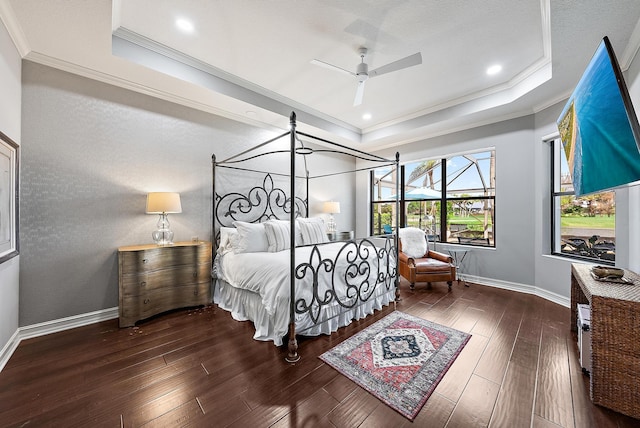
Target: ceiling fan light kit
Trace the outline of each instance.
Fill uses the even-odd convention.
[[[369,78],[368,71],[368,66],[364,61],[365,55],[366,57],[367,49],[365,48],[361,48],[360,47],[359,52],[361,59],[361,63],[357,65],[356,74],[357,78],[360,83],[364,82]]]
[[[356,77],[358,84],[353,106],[357,106],[361,104],[364,96],[364,86],[366,81],[371,78],[417,65],[422,64],[422,57],[420,52],[387,64],[370,71],[368,65],[364,60],[368,51],[366,47],[361,47],[358,51],[361,61],[356,67],[355,73],[334,65],[316,59],[312,60],[312,64],[319,65],[340,72],[349,74]]]

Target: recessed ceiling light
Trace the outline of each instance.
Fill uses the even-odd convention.
[[[494,65],[493,65],[487,68],[486,73],[489,75],[493,75],[497,74],[502,70],[502,66],[498,64]]]
[[[363,113],[362,119],[365,120],[370,120],[372,117],[373,116],[369,113],[365,113],[364,115]]]
[[[178,28],[184,32],[188,33],[192,33],[194,30],[194,26],[192,22],[186,19],[182,18],[178,18],[175,23]]]

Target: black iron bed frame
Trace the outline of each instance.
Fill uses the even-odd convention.
[[[308,314],[313,322],[317,323],[322,307],[335,301],[345,308],[352,308],[368,300],[380,284],[386,287],[388,292],[394,286],[396,299],[399,297],[397,268],[398,252],[397,235],[383,235],[385,242],[383,247],[376,246],[369,238],[348,240],[334,260],[322,258],[319,248],[322,244],[314,245],[309,260],[296,265],[295,249],[296,243],[295,218],[308,216],[309,179],[362,171],[393,165],[399,175],[399,154],[392,160],[377,156],[311,135],[296,131],[296,115],[293,111],[290,116],[290,130],[220,162],[212,154],[212,193],[213,197],[212,242],[216,243],[220,234],[215,225],[230,226],[235,219],[258,223],[271,219],[287,220],[291,223],[290,246],[290,311],[288,333],[288,349],[287,362],[295,362],[300,359],[296,337],[295,314]],[[310,177],[306,163],[306,156],[316,152],[344,154],[370,162],[373,166],[341,172]],[[231,192],[220,196],[216,191],[216,167],[263,174],[262,185],[253,187],[246,193]],[[320,296],[318,289],[318,275],[320,271],[332,272],[338,258],[345,251],[349,265],[344,280],[347,284],[346,303],[339,299],[335,290],[333,274],[331,280],[332,288]],[[243,162],[274,153],[289,153],[290,163],[290,174],[284,174],[239,167]],[[376,274],[376,283],[372,285],[367,282],[359,284],[350,284],[348,278],[370,272],[371,266],[366,259],[375,248],[378,261],[385,259],[386,271],[380,271],[380,262]],[[313,275],[313,297],[311,302],[295,298],[296,279],[302,279],[307,275]],[[269,151],[256,154],[250,153],[287,136],[290,136],[290,148],[286,150]],[[289,177],[289,186],[288,192],[274,185],[273,176]],[[296,155],[304,155],[305,177],[296,176]],[[313,149],[305,146],[299,136],[303,136],[332,149]],[[304,179],[306,188],[304,199],[296,195],[296,179]],[[399,202],[396,200],[396,225],[399,217]],[[399,176],[396,182],[396,194],[399,194]]]

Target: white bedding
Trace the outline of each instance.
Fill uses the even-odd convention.
[[[287,333],[289,320],[290,272],[289,266],[290,252],[286,250],[281,252],[241,253],[228,252],[216,255],[215,266],[217,279],[214,300],[220,307],[231,312],[235,320],[253,320],[256,329],[255,340],[273,340],[276,345],[281,345],[283,336]],[[322,298],[327,290],[331,290],[349,307],[356,299],[356,288],[346,289],[345,278],[365,294],[370,294],[379,272],[386,272],[386,261],[377,259],[375,246],[361,246],[360,254],[368,263],[357,263],[358,268],[351,262],[358,247],[355,243],[340,242],[314,246],[296,247],[296,266],[309,262],[312,256],[312,265],[318,272],[318,295]],[[300,334],[309,335],[328,334],[340,327],[349,324],[352,319],[359,319],[388,304],[395,299],[395,289],[380,284],[367,302],[360,303],[353,308],[346,308],[334,302],[324,308],[316,324],[308,314],[296,314],[296,331]],[[305,277],[296,281],[296,300],[304,296],[306,304],[311,304],[313,297],[313,273],[309,269]],[[324,269],[337,261],[334,269]],[[320,264],[321,259],[327,261]]]

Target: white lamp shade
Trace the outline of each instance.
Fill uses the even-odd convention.
[[[149,214],[176,213],[181,213],[182,211],[180,197],[179,193],[167,192],[152,192],[147,194],[146,213]]]
[[[324,202],[323,208],[323,212],[328,213],[335,214],[340,213],[340,204],[339,202],[331,201],[327,201],[329,202]]]

